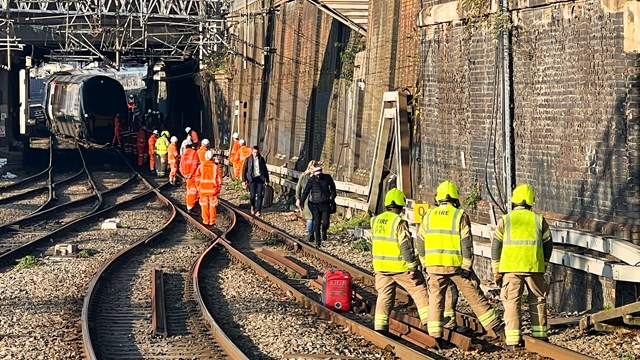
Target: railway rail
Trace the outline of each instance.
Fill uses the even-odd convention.
[[[304,241],[272,226],[259,218],[252,217],[244,212],[240,212],[241,216],[251,219],[254,225],[266,233],[284,240],[285,248],[294,254],[300,252],[308,256],[317,258],[321,262],[330,267],[346,270],[352,275],[354,281],[359,284],[361,289],[374,289],[375,281],[373,275],[365,270],[336,258]],[[544,356],[548,356],[552,353],[554,358],[567,359],[593,359],[588,356],[551,343],[538,341],[525,335],[525,350]],[[459,326],[472,329],[478,337],[487,333],[475,317],[457,312],[457,322]],[[466,336],[450,331],[444,335],[446,339],[464,350],[475,348]],[[422,325],[417,317],[400,312],[396,312],[392,315],[398,321],[419,329]],[[406,304],[411,302],[407,293],[399,288],[395,297]],[[368,304],[367,308],[371,309],[375,303],[370,301],[371,295],[365,294],[358,299]],[[402,336],[400,332],[392,329],[392,333]],[[223,201],[224,206],[229,206],[229,203]],[[399,329],[403,329],[400,325]]]

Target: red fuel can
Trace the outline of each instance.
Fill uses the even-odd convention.
[[[339,270],[326,270],[323,277],[324,281],[323,285],[321,298],[323,305],[334,311],[347,312],[351,310],[352,292],[352,277],[348,272]]]

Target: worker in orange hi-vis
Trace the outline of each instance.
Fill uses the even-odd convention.
[[[114,119],[114,136],[112,141],[112,145],[114,145],[115,147],[116,141],[118,145],[122,146],[121,140],[120,137],[120,129],[121,126],[120,121],[120,115],[121,114],[117,113]]]
[[[169,178],[169,182],[175,186],[177,176],[178,164],[180,156],[178,151],[177,144],[178,140],[176,136],[172,136],[170,140],[170,144],[168,148],[168,160],[170,168]]]
[[[195,175],[200,163],[196,149],[197,145],[196,143],[189,143],[183,155],[182,155],[180,163],[180,171],[185,179],[187,193],[186,200],[187,212],[191,211],[195,205],[198,195]]]
[[[202,223],[208,225],[214,225],[216,218],[216,210],[218,203],[218,198],[222,184],[222,178],[217,159],[213,161],[213,152],[209,149],[205,154],[205,161],[200,164],[196,172],[196,184],[199,195],[199,202],[201,209]]]
[[[206,160],[205,157],[205,153],[209,150],[210,146],[210,141],[206,138],[202,140],[201,145],[202,146],[199,146],[197,151],[199,156],[200,162],[202,163]]]
[[[230,163],[231,163],[234,175],[235,177],[235,169],[236,167],[235,162],[235,158],[236,154],[240,147],[239,140],[239,134],[235,131],[232,136],[232,144],[230,148],[229,156],[228,158]]]
[[[236,179],[240,179],[245,160],[251,155],[251,150],[246,144],[244,138],[239,140],[240,147],[236,153],[235,162],[235,168],[234,168]]]
[[[158,130],[153,130],[152,134],[148,140],[148,151],[149,157],[150,171],[153,172],[155,171],[155,143],[159,136],[159,134]]]
[[[136,143],[138,164],[139,167],[143,166],[143,165],[146,160],[146,155],[145,149],[147,144],[146,133],[146,128],[143,126],[138,129],[137,135],[137,139]]]

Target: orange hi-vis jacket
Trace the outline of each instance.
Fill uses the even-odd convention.
[[[168,148],[168,161],[171,167],[176,167],[179,159],[179,154],[178,150],[177,145],[176,143],[170,143],[169,147]]]
[[[229,154],[229,161],[233,164],[235,164],[236,153],[237,153],[240,147],[239,140],[235,139],[233,139],[233,143]]]
[[[157,136],[152,134],[149,139],[148,142],[148,151],[149,155],[153,156],[155,152],[155,145],[156,141],[158,138]]]
[[[187,148],[184,154],[180,163],[180,172],[185,178],[189,179],[195,176],[197,170],[200,163],[197,152],[192,148]]]
[[[196,172],[196,186],[201,197],[206,196],[215,196],[219,193],[222,183],[222,174],[217,164],[212,160],[207,160],[201,164],[200,164]]]
[[[236,164],[239,168],[241,172],[243,170],[245,159],[251,155],[251,149],[246,145],[242,145],[238,150],[236,154],[235,166]]]
[[[199,146],[198,150],[197,151],[199,158],[200,162],[203,163],[206,161],[205,156],[205,154],[208,150],[208,148],[204,146]]]

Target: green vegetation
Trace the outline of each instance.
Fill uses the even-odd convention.
[[[623,356],[622,360],[636,360],[637,358],[634,352],[629,351],[631,352],[628,352]]]
[[[477,180],[475,184],[474,184],[466,195],[461,205],[465,209],[471,209],[469,208],[476,209],[478,202],[482,199],[480,186],[480,182]]]
[[[246,201],[250,199],[250,198],[249,194],[242,194],[239,198],[239,200]]]
[[[465,29],[469,35],[481,28],[490,28],[494,40],[497,40],[503,30],[508,31],[512,30],[513,26],[510,13],[501,9],[494,13],[490,13],[491,5],[491,0],[461,0],[459,3],[459,9],[466,19],[466,25]]]
[[[609,304],[607,304],[603,306],[603,311],[606,311],[611,310],[614,308]]]
[[[213,52],[206,56],[203,60],[203,67],[201,71],[201,76],[208,80],[213,79],[216,73],[224,72],[229,68],[228,61],[227,50],[223,49],[218,51]]]
[[[31,255],[27,255],[19,260],[18,264],[16,265],[16,269],[19,270],[30,268],[38,265],[40,263],[39,262],[35,257]]]
[[[83,249],[78,253],[78,257],[81,258],[87,258],[91,256],[92,255],[90,250],[87,249]]]
[[[281,246],[283,243],[284,245],[284,240],[279,237],[275,236],[271,236],[270,238],[265,241],[265,245],[270,246]]]
[[[242,183],[240,179],[236,179],[228,183],[226,187],[227,190],[243,190]]]
[[[354,72],[355,68],[355,62],[356,54],[364,50],[365,50],[366,45],[363,40],[357,37],[350,46],[342,51],[340,55],[341,63],[341,67],[340,78],[349,81],[353,81]]]
[[[351,243],[351,248],[362,252],[367,252],[371,251],[371,246],[369,242],[365,239],[360,239]]]
[[[328,230],[329,234],[333,234],[341,232],[347,229],[351,229],[360,226],[364,226],[369,224],[370,218],[367,213],[360,213],[347,220],[342,220],[330,226]]]

